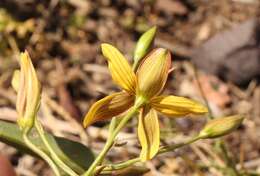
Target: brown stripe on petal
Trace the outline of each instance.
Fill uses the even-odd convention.
[[[160,134],[159,123],[157,115],[157,113],[153,108],[152,110],[149,106],[145,106],[141,111],[140,115],[139,113],[138,124],[138,136],[142,149],[140,155],[140,159],[143,161],[149,160],[153,158],[157,153],[159,149],[160,141]]]
[[[134,102],[134,96],[133,96],[126,92],[118,92],[113,94],[112,94],[98,101],[92,105],[85,117],[84,120],[83,125],[84,123],[84,127],[86,127],[98,121],[100,121],[107,120],[124,112],[132,106]]]

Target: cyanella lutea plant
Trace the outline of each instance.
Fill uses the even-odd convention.
[[[199,133],[185,142],[180,144],[160,146],[160,130],[158,113],[171,118],[182,117],[189,115],[203,115],[207,113],[208,109],[200,103],[187,98],[170,95],[162,95],[170,71],[172,59],[169,50],[162,48],[151,49],[155,34],[157,28],[153,27],[142,35],[137,43],[134,55],[134,62],[132,67],[118,49],[110,44],[105,43],[100,46],[105,59],[107,60],[109,69],[113,80],[122,90],[107,96],[93,104],[88,111],[84,119],[83,126],[87,127],[92,124],[99,121],[112,119],[110,123],[108,138],[104,147],[100,153],[96,157],[92,159],[93,155],[87,147],[71,141],[54,137],[46,133],[37,118],[37,114],[40,107],[41,93],[41,86],[34,68],[28,53],[25,52],[20,55],[20,70],[15,71],[12,82],[13,87],[17,92],[17,100],[16,107],[18,114],[18,118],[17,123],[19,128],[0,121],[0,126],[4,129],[12,129],[16,131],[17,135],[15,136],[11,134],[10,130],[0,130],[0,140],[27,150],[37,155],[46,161],[53,170],[55,175],[86,176],[109,174],[125,168],[132,168],[138,174],[139,170],[133,167],[138,162],[144,162],[153,158],[157,155],[164,153],[194,142],[200,139],[214,138],[222,136],[229,133],[237,128],[243,122],[243,117],[238,115],[210,120]],[[131,119],[136,117],[138,118],[137,134],[142,148],[139,157],[126,161],[120,163],[110,164],[103,163],[107,153],[113,146],[118,134],[126,125]],[[40,145],[29,136],[36,131]],[[71,152],[70,154],[64,147],[69,144]],[[80,157],[85,156],[85,160]],[[118,118],[119,115],[123,117]]]

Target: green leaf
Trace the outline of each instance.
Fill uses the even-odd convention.
[[[46,134],[49,141],[54,150],[60,158],[74,170],[78,173],[81,174],[87,169],[94,160],[94,155],[91,150],[82,144],[74,141],[59,137],[53,136],[50,134]],[[1,121],[0,119],[0,141],[1,141],[18,149],[24,152],[33,155],[37,155],[31,151],[25,144],[22,137],[22,133],[18,126],[15,124],[9,122]],[[48,153],[48,151],[44,144],[39,137],[34,129],[32,132],[30,135],[30,138],[35,145],[45,152]]]

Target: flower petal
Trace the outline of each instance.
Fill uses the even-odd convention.
[[[137,75],[138,89],[137,95],[145,98],[148,99],[154,96],[159,94],[163,89],[166,82],[167,81],[168,73],[171,63],[171,56],[169,51],[165,49],[161,48],[157,48],[152,51],[143,61],[140,65],[137,71]]]
[[[19,73],[19,80],[18,78],[19,82],[16,84],[19,85],[18,90],[17,88],[17,93],[16,108],[19,118],[21,118],[23,117],[25,113],[26,103],[27,86],[26,81],[26,73],[25,73],[28,68],[24,63],[23,65],[21,61],[21,71]]]
[[[187,98],[175,96],[157,96],[159,97],[155,97],[151,100],[151,104],[154,109],[168,116],[182,116],[190,114],[196,114],[194,115],[204,114],[208,112],[207,108],[203,105],[195,101],[191,100]]]
[[[125,58],[120,52],[120,51],[111,45],[105,43],[101,45],[102,52],[105,57],[107,58],[108,62],[109,69],[111,73],[112,77],[112,78],[116,84],[118,84],[123,89],[131,94],[135,94],[136,86],[136,77],[131,67]]]
[[[157,114],[155,110],[150,108],[151,107],[145,106],[141,111],[138,122],[138,135],[140,143],[142,147],[140,158],[143,161],[149,160],[151,159],[155,156],[159,149],[160,141],[160,135],[159,124]]]
[[[20,77],[21,73],[20,70],[16,69],[18,70],[16,70],[13,72],[11,84],[16,93],[18,93],[18,92],[20,85]]]
[[[120,114],[128,109],[133,105],[134,101],[134,96],[131,95],[125,92],[117,92],[102,99],[93,104],[86,115],[83,122],[84,126],[85,127],[86,127],[98,121],[106,120],[111,118],[115,116]]]
[[[31,59],[27,51],[26,51],[20,54],[20,67],[21,67],[20,71],[16,70],[13,76],[12,83],[13,86],[17,94],[16,108],[18,115],[17,123],[21,129],[27,128],[31,128],[33,125],[37,113],[39,109],[41,96],[41,86],[39,81],[38,80],[36,72],[31,60]]]
[[[32,63],[29,55],[27,51],[25,51],[25,52],[21,54],[21,64],[27,65],[24,67],[29,70],[26,70],[25,73],[25,79],[27,82],[27,92],[26,101],[27,103],[26,108],[26,112],[25,116],[31,117],[29,116],[34,116],[36,111],[38,111],[41,95],[41,86],[39,80],[38,80],[36,72]],[[29,68],[26,68],[27,67]]]

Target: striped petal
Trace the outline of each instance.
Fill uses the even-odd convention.
[[[25,68],[23,69],[26,69],[25,75],[25,79],[27,83],[26,103],[27,103],[26,107],[25,111],[26,110],[25,116],[27,117],[34,116],[36,111],[38,111],[39,104],[40,102],[41,90],[41,86],[39,81],[38,80],[36,72],[33,65],[31,61],[31,59],[27,51],[25,51],[25,52],[21,54],[21,65],[24,65]]]
[[[193,114],[197,115],[204,114],[208,112],[207,108],[203,105],[197,102],[183,97],[173,96],[157,96],[159,97],[154,97],[151,101],[151,103],[152,107],[163,114],[167,115],[168,116],[184,116],[189,114]]]
[[[19,117],[28,118],[32,118],[30,117],[35,116],[35,114],[38,109],[41,93],[41,86],[38,80],[36,72],[33,65],[31,61],[31,59],[27,51],[23,52],[25,53],[21,53],[20,58],[21,71],[16,71],[16,88],[18,93],[16,106]]]
[[[152,159],[157,153],[159,149],[160,141],[160,135],[159,124],[157,114],[155,110],[150,108],[150,107],[147,106],[142,109],[138,119],[138,136],[140,143],[142,147],[140,158],[142,161],[146,161]]]
[[[110,95],[94,103],[89,110],[84,119],[84,127],[86,127],[90,125],[95,122],[109,119],[122,113],[128,109],[133,105],[134,101],[134,96],[131,95],[125,92],[119,92]]]
[[[161,48],[157,48],[152,51],[143,61],[140,65],[137,71],[137,75],[138,89],[137,95],[146,98],[144,99],[149,99],[152,97],[157,95],[162,91],[167,80],[168,74],[169,69],[171,64],[171,56],[169,51],[165,49]]]
[[[120,51],[111,45],[106,43],[101,45],[102,52],[105,57],[108,61],[108,66],[112,76],[112,78],[116,84],[117,84],[123,89],[131,94],[135,94],[136,84],[136,77],[130,66],[128,62],[125,58],[120,52]]]

